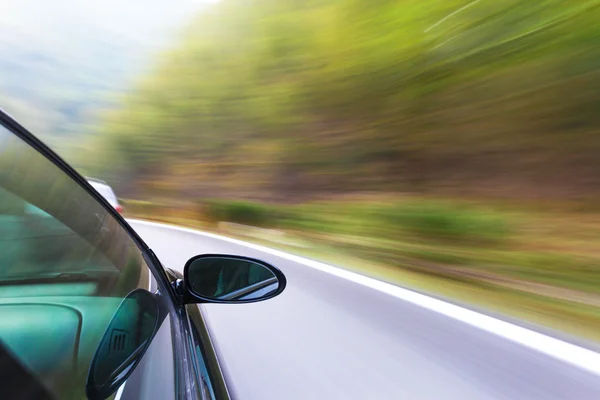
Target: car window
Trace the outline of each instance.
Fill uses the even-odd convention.
[[[125,296],[136,288],[149,289],[150,273],[137,245],[114,217],[86,190],[38,152],[12,133],[0,126],[0,371],[4,382],[10,381],[13,376],[24,389],[35,388],[35,398],[85,398],[85,385],[88,369],[97,347],[112,316]]]
[[[116,196],[110,187],[105,185],[98,184],[94,182],[89,182],[92,187],[106,199],[109,203],[113,205],[117,204],[117,200]]]

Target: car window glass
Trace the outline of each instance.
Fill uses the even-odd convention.
[[[196,354],[196,362],[198,370],[197,372],[199,377],[200,388],[202,395],[204,399],[216,399],[212,384],[202,350],[199,343],[199,339],[196,337],[196,343],[194,347]]]
[[[5,382],[18,372],[25,391],[28,386],[40,388],[56,398],[85,398],[85,385],[88,369],[97,347],[112,316],[125,296],[137,288],[149,289],[150,275],[139,248],[115,218],[85,189],[34,149],[4,128],[0,126],[0,337],[1,373]]]
[[[116,203],[116,196],[110,187],[109,187],[105,185],[96,184],[95,182],[89,182],[93,188],[104,197],[109,203],[114,204]]]

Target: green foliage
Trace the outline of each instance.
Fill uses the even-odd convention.
[[[204,200],[201,204],[205,214],[210,220],[217,222],[223,221],[261,227],[269,224],[273,219],[268,208],[258,203],[243,201],[215,200]]]
[[[333,192],[372,191],[423,191],[436,188],[493,187],[517,196],[535,185],[563,188],[562,193],[595,190],[593,185],[583,183],[600,169],[597,106],[600,102],[600,33],[597,1],[523,0],[478,1],[463,9],[465,0],[410,0],[396,1],[336,0],[300,2],[273,0],[227,0],[211,6],[186,30],[178,47],[164,54],[154,72],[139,83],[136,89],[123,100],[123,107],[107,115],[97,141],[81,158],[88,168],[133,181],[147,178],[172,180],[171,169],[185,170],[182,187],[200,197],[209,183],[222,191],[217,196],[280,198],[295,201]],[[440,217],[426,225],[447,224]],[[580,177],[582,183],[569,179],[569,175]],[[105,159],[115,160],[108,169]],[[475,224],[465,220],[460,226]]]
[[[504,242],[511,234],[511,225],[505,216],[499,213],[458,203],[422,200],[418,201],[405,201],[392,204],[358,204],[330,203],[283,206],[268,205],[256,202],[221,200],[208,200],[200,203],[205,215],[213,221],[225,221],[257,226],[271,226],[293,230],[360,236],[359,235],[397,238],[403,232],[426,239],[488,244]]]
[[[464,241],[498,242],[503,240],[509,235],[509,224],[501,215],[488,211],[481,210],[463,205],[444,202],[421,201],[412,203],[400,203],[394,206],[381,208],[378,213],[380,223],[386,226],[398,229],[403,229],[415,234],[434,239],[442,239]]]
[[[584,290],[590,292],[600,292],[600,275],[598,269],[598,260],[595,256],[585,255],[574,255],[556,252],[535,253],[522,251],[505,254],[492,261],[496,264],[490,269],[497,272],[512,276],[518,279],[528,281],[538,281],[557,286],[565,286],[575,289]]]
[[[334,233],[338,232],[343,233],[348,225],[344,224],[338,224],[332,216],[324,212],[321,208],[309,205],[307,206],[297,206],[279,207],[276,215],[278,215],[277,226],[287,229],[303,231]]]

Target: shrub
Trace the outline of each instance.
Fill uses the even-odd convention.
[[[509,231],[507,222],[503,216],[497,213],[453,203],[441,202],[421,201],[423,202],[404,203],[382,208],[379,212],[379,222],[391,229],[403,228],[408,231],[421,236],[436,239],[446,239],[464,241],[474,241],[497,242],[505,239]]]
[[[255,226],[265,226],[271,224],[274,218],[267,207],[258,203],[243,201],[215,200],[206,200],[201,203],[203,207],[204,214],[211,220],[215,222],[223,221],[236,223]]]
[[[202,215],[213,222],[224,221],[255,226],[269,226],[306,231],[329,233],[385,237],[392,240],[402,231],[425,238],[437,240],[444,239],[455,241],[484,242],[500,242],[508,236],[509,230],[508,223],[502,214],[457,203],[437,201],[415,201],[392,204],[367,204],[351,206],[336,204],[310,204],[291,206],[276,206],[244,201],[216,200],[205,200],[200,203]]]
[[[274,209],[274,215],[276,218],[276,225],[281,228],[305,231],[321,231],[325,229],[327,225],[323,218],[323,214],[309,206],[304,205],[300,206],[279,206]]]

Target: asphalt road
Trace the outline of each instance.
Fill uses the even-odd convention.
[[[275,400],[352,399],[435,399],[480,399],[599,400],[600,394],[600,355],[533,333],[528,333],[491,321],[461,317],[461,312],[451,308],[447,311],[437,303],[421,305],[280,256],[213,237],[132,222],[133,226],[154,250],[166,266],[181,270],[186,260],[193,255],[205,253],[239,254],[262,259],[279,267],[288,277],[288,287],[279,297],[262,303],[239,305],[203,305],[202,310],[207,318],[220,359],[236,399]]]

